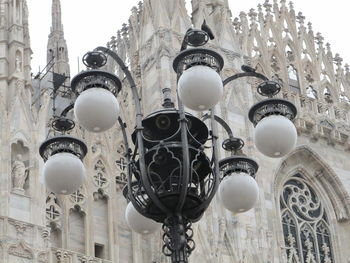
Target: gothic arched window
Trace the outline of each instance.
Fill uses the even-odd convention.
[[[300,93],[300,87],[299,82],[298,75],[297,71],[293,65],[289,65],[287,69],[288,72],[289,86],[291,90],[291,91],[295,92]]]
[[[280,201],[282,220],[282,225],[288,262],[330,263],[334,262],[333,257],[331,234],[329,228],[329,221],[324,207],[316,192],[299,173],[289,179],[284,185],[282,193],[280,197]]]

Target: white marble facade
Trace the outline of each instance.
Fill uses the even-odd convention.
[[[248,64],[269,77],[280,81],[284,85],[280,96],[294,102],[299,112],[295,123],[299,135],[297,148],[283,159],[269,159],[257,151],[252,140],[253,128],[247,117],[248,108],[262,98],[255,91],[258,82],[254,80],[240,80],[226,86],[223,100],[217,108],[217,113],[227,121],[237,135],[246,141],[244,152],[257,160],[260,166],[257,179],[260,189],[259,201],[254,209],[243,214],[235,215],[224,210],[216,198],[201,221],[194,225],[196,248],[189,262],[228,263],[342,262],[350,262],[350,68],[338,54],[333,54],[329,44],[323,42],[322,34],[313,32],[312,26],[301,13],[295,11],[292,3],[267,1],[248,13],[242,12],[238,18],[233,19],[226,0],[192,0],[192,17],[188,17],[184,0],[145,0],[132,10],[128,23],[106,44],[128,62],[139,89],[145,116],[153,111],[161,108],[163,88],[171,88],[173,101],[176,97],[176,76],[172,68],[172,62],[179,50],[184,33],[192,25],[198,29],[205,18],[217,37],[207,45],[221,54],[225,61],[222,79],[238,72],[242,64]],[[28,30],[28,11],[25,0],[0,0],[0,105],[2,114],[0,121],[0,262],[19,263],[47,262],[52,263],[108,263],[117,262],[130,263],[169,262],[161,253],[161,232],[148,236],[140,236],[129,229],[124,218],[125,201],[121,192],[125,179],[126,170],[121,132],[118,126],[100,135],[91,134],[76,127],[72,134],[84,140],[90,149],[85,161],[89,179],[77,192],[69,196],[57,196],[48,192],[40,182],[40,169],[43,163],[38,153],[38,147],[49,131],[47,124],[52,113],[49,93],[51,73],[31,79],[30,57],[31,53]],[[53,72],[69,75],[68,49],[64,37],[59,0],[52,0],[52,30],[49,36],[47,63],[53,63]],[[120,95],[122,115],[131,134],[134,124],[134,106],[127,82]],[[105,67],[123,78],[120,69],[110,60]],[[321,207],[309,217],[305,217],[306,212],[316,207]],[[289,207],[294,202],[301,210],[295,211]],[[221,139],[226,137],[224,131],[220,130]],[[286,195],[292,196],[285,202]]]

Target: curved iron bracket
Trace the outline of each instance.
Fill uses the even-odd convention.
[[[120,116],[119,115],[118,120],[118,122],[121,128],[123,137],[124,143],[126,150],[125,157],[127,157],[128,162],[130,162],[131,154],[131,152],[129,146],[126,130],[126,126],[127,128],[125,121],[124,123]]]
[[[124,143],[126,150],[125,156],[127,157],[128,161],[130,161],[130,150],[127,135],[126,130],[126,126],[127,128],[125,121],[124,123],[120,116],[119,115],[118,120],[118,122],[122,131]],[[76,103],[72,103],[69,105],[62,111],[61,116],[65,118],[68,113],[68,112],[74,108],[74,104]]]
[[[214,115],[214,117],[215,121],[219,123],[226,131],[229,137],[230,138],[234,138],[233,133],[230,127],[229,126],[223,119],[216,115]],[[205,114],[202,118],[203,122],[204,121],[211,118],[211,116],[209,114]]]
[[[254,72],[242,72],[229,77],[224,80],[223,83],[224,86],[230,82],[236,79],[244,77],[255,77],[261,79],[265,81],[268,81],[269,79],[267,77],[260,73]]]
[[[62,111],[61,116],[62,117],[67,117],[65,116],[69,113],[68,112],[74,108],[74,104],[76,103],[72,103],[69,105]]]

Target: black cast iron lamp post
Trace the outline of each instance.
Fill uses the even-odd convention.
[[[281,89],[280,85],[247,66],[242,67],[243,72],[232,76],[222,81],[219,75],[224,65],[223,58],[215,51],[201,47],[214,37],[205,22],[201,30],[191,29],[187,31],[178,56],[174,59],[173,66],[178,78],[178,110],[172,102],[169,89],[164,89],[164,108],[143,117],[137,88],[131,73],[117,54],[110,49],[99,47],[84,56],[84,63],[90,69],[80,73],[72,80],[71,89],[77,97],[74,107],[76,119],[83,127],[92,132],[101,132],[112,127],[117,119],[122,130],[128,163],[127,169],[128,179],[123,193],[128,202],[126,213],[126,219],[130,227],[137,233],[146,234],[154,232],[162,225],[163,235],[163,253],[171,258],[173,263],[187,263],[189,256],[196,246],[193,239],[192,223],[199,221],[210,204],[218,189],[220,199],[225,207],[236,214],[252,208],[257,200],[259,191],[255,178],[259,165],[252,159],[242,154],[243,140],[234,137],[229,125],[214,113],[213,109],[222,97],[224,86],[231,81],[243,77],[255,77],[263,81],[258,88],[258,93],[269,98],[259,102],[250,109],[249,118],[256,127],[254,137],[257,148],[264,154],[271,157],[280,157],[292,150],[296,141],[296,131],[292,121],[296,115],[296,109],[293,104],[285,100],[274,97]],[[53,165],[48,160],[45,165],[55,167],[62,163],[70,163],[67,177],[54,173],[48,177],[50,169],[44,168],[47,187],[60,194],[67,194],[77,189],[83,182],[81,174],[82,168],[81,162],[87,151],[85,144],[79,140],[68,136],[57,136],[43,143],[39,150],[45,162],[52,155]],[[115,75],[98,69],[105,65],[107,60],[106,55],[110,56],[122,69],[129,84],[133,95],[135,110],[135,129],[131,136],[134,146],[131,150],[126,131],[126,125],[118,115],[119,109],[116,97],[122,86],[120,81]],[[224,128],[229,136],[221,146],[232,154],[219,162],[218,132],[218,123]],[[74,106],[70,105],[63,111],[59,120],[60,126],[72,128],[65,116]],[[200,119],[185,111],[185,106],[196,111],[210,110]],[[75,182],[70,190],[60,186],[57,178],[63,178],[65,187],[71,182]],[[211,148],[211,158],[208,157],[206,148]],[[210,120],[210,130],[204,121]]]

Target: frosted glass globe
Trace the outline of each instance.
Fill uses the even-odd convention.
[[[105,89],[101,88],[91,88],[82,92],[78,97],[75,103],[74,107],[74,111],[75,117],[78,121],[80,125],[90,132],[101,132],[105,131],[109,129],[114,125],[118,118],[119,112],[119,104],[115,96],[109,91]]]
[[[246,174],[233,174],[224,178],[221,182],[218,190],[220,199],[224,207],[229,210],[235,213],[239,213],[247,211],[253,208],[258,198],[259,190],[258,186],[254,178]]]
[[[136,210],[131,202],[129,202],[126,208],[125,215],[126,220],[130,228],[134,231],[140,234],[149,234],[153,233],[159,229],[160,229],[161,225],[155,221],[148,218],[142,215]]]
[[[86,177],[85,173],[85,169],[83,164],[81,160],[76,156],[70,153],[57,153],[49,158],[45,163],[43,167],[43,179],[46,186],[49,190],[57,194],[62,194],[66,195],[74,193],[83,183]]]
[[[255,144],[258,150],[265,155],[274,158],[279,158],[287,154],[294,149],[297,141],[297,132],[295,127],[293,123],[287,118],[283,116],[279,115],[272,115],[262,119],[255,127],[254,138]]]
[[[178,85],[178,91],[179,97],[185,106],[193,110],[200,111],[207,110],[211,108],[219,102],[223,94],[223,84],[221,79],[218,73],[214,70],[207,66],[193,66],[182,73],[181,77],[179,78]]]

